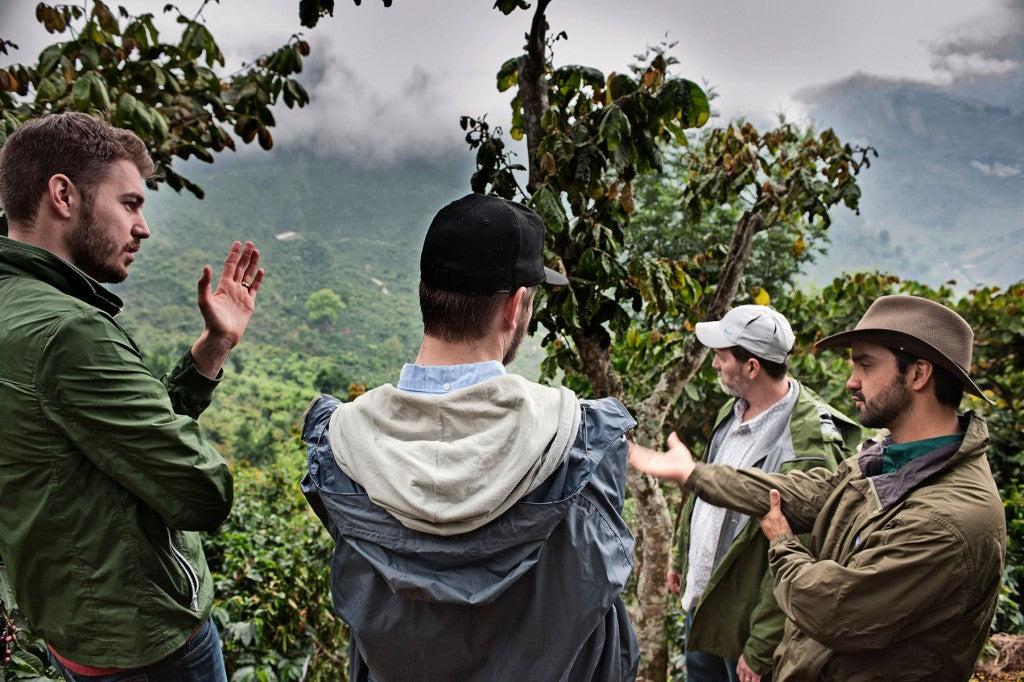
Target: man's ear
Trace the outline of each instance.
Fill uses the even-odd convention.
[[[755,358],[750,358],[744,363],[750,367],[750,378],[752,381],[756,379],[763,369],[759,361]]]
[[[934,366],[930,361],[922,359],[918,359],[908,367],[906,374],[906,380],[911,388],[918,391],[923,390],[934,375]]]
[[[82,199],[74,184],[65,174],[54,174],[49,180],[47,186],[47,192],[45,197],[46,205],[58,216],[68,220],[72,214],[72,204]]]
[[[517,326],[518,322],[518,313],[522,300],[528,290],[524,287],[519,287],[514,293],[510,294],[503,304],[501,311],[505,328],[510,331],[514,330]]]

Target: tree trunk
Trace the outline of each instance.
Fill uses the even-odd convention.
[[[614,369],[611,362],[609,350],[609,339],[607,333],[602,328],[603,336],[588,335],[581,330],[575,331],[570,335],[575,345],[583,367],[591,386],[594,397],[614,397],[621,401],[625,398],[621,381]]]
[[[530,32],[527,38],[527,53],[521,57],[518,72],[518,82],[523,112],[528,154],[528,178],[527,191],[531,195],[535,192],[542,179],[542,171],[537,160],[537,150],[544,136],[541,120],[548,107],[548,97],[546,85],[546,34],[547,24],[545,12],[550,0],[539,0],[533,18]]]
[[[637,611],[635,624],[640,642],[641,658],[638,679],[647,682],[665,682],[668,663],[666,621],[669,594],[666,581],[673,541],[673,527],[667,503],[659,485],[653,478],[630,469],[628,481],[635,501],[635,524],[642,535],[642,552],[637,563]],[[709,350],[694,339],[672,368],[662,375],[657,386],[649,397],[641,403],[636,412],[638,424],[634,439],[659,449],[662,444],[664,422],[687,382],[691,380],[706,357]],[[743,215],[736,227],[721,278],[704,317],[704,321],[721,319],[735,298],[742,276],[751,254],[753,236],[762,228],[760,217],[749,213]]]
[[[665,682],[668,665],[666,627],[669,593],[665,582],[673,540],[671,516],[659,483],[653,478],[630,469],[627,481],[634,503],[634,531],[637,536],[635,567],[637,578],[637,606],[633,617],[641,654],[638,679],[648,682]],[[518,82],[527,141],[529,175],[527,189],[530,196],[536,191],[543,177],[536,151],[545,135],[540,122],[548,106],[546,79],[546,9],[551,0],[538,0],[527,40],[526,53],[521,57],[518,70]],[[663,423],[686,383],[691,379],[707,355],[707,349],[692,341],[686,352],[660,379],[654,391],[637,409],[638,427],[634,439],[657,447],[661,445]],[[750,256],[753,235],[762,227],[761,219],[746,212],[737,225],[722,276],[704,319],[720,319],[734,300],[743,272]],[[595,396],[623,398],[622,383],[611,363],[609,334],[603,328],[595,332],[576,330],[570,333]]]

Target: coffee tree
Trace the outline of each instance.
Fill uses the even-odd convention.
[[[567,275],[570,285],[546,294],[537,307],[534,320],[549,330],[543,340],[550,350],[543,369],[549,377],[559,370],[585,381],[594,395],[626,396],[611,350],[636,327],[637,316],[691,315],[692,319],[717,319],[733,304],[756,234],[800,223],[822,229],[829,223],[828,210],[838,203],[855,209],[860,198],[855,176],[867,161],[867,152],[845,145],[830,131],[812,136],[785,124],[762,135],[748,123],[715,129],[691,155],[692,181],[679,188],[679,208],[694,224],[726,205],[743,207],[732,232],[722,267],[713,280],[700,281],[689,273],[683,261],[646,253],[631,255],[624,247],[636,205],[638,176],[664,170],[664,150],[687,145],[686,130],[706,124],[711,113],[706,93],[692,81],[671,76],[670,44],[650,49],[636,66],[608,75],[587,66],[554,66],[552,45],[566,34],[549,35],[545,12],[551,0],[537,0],[523,54],[506,61],[496,76],[499,91],[513,90],[510,136],[527,141],[527,165],[515,165],[498,130],[479,117],[463,117],[467,141],[477,152],[477,169],[470,182],[473,190],[526,201],[546,220],[550,264]],[[635,533],[638,539],[636,624],[641,644],[640,677],[651,680],[665,679],[667,659],[665,623],[668,604],[664,581],[672,538],[671,520],[663,492],[655,480],[631,470],[628,481],[635,508]],[[652,380],[650,390],[630,402],[639,421],[636,438],[650,444],[661,444],[664,420],[706,355],[704,347],[684,342]],[[498,0],[495,7],[507,14],[530,6],[520,0]],[[517,170],[527,173],[526,187],[519,186]]]

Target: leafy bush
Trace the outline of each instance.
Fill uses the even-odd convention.
[[[235,468],[235,501],[230,517],[206,543],[208,557],[214,576],[216,597],[214,614],[223,637],[225,661],[233,682],[252,680],[343,680],[347,672],[347,626],[333,614],[330,595],[329,570],[334,542],[309,508],[297,485],[306,460],[294,450],[263,469],[242,464]]]

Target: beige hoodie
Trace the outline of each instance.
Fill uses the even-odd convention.
[[[495,519],[548,478],[562,462],[576,436],[581,419],[579,403],[572,390],[542,386],[510,373],[446,394],[424,394],[401,391],[388,384],[375,388],[351,403],[342,404],[330,418],[329,438],[334,458],[344,473],[365,488],[371,500],[411,529],[437,535],[452,535],[472,531]]]

